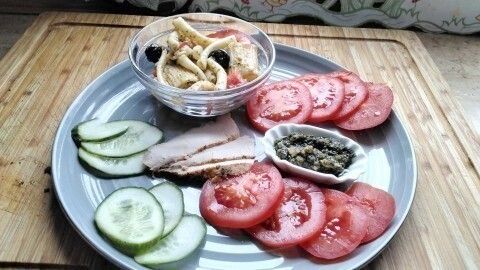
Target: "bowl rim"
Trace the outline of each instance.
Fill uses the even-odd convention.
[[[252,23],[236,17],[220,14],[203,12],[205,13],[184,13],[166,17],[156,20],[146,25],[135,34],[130,40],[128,52],[130,63],[134,70],[141,78],[156,87],[150,91],[159,91],[158,86],[165,86],[167,91],[175,94],[208,96],[214,94],[236,94],[255,87],[259,83],[263,81],[273,68],[276,58],[276,51],[274,43],[268,34]],[[264,34],[272,50],[271,61],[261,74],[253,80],[245,84],[233,88],[213,91],[208,91],[188,90],[160,83],[152,78],[142,71],[134,59],[135,59],[133,52],[135,47],[134,41],[138,39],[143,30],[153,24],[179,17],[187,17],[192,15],[196,15],[215,16],[222,17],[239,22],[248,24],[255,29]]]
[[[295,124],[284,123],[275,126],[266,131],[261,141],[264,147],[266,156],[268,156],[277,166],[282,165],[291,168],[289,174],[305,176],[318,183],[327,185],[338,184],[350,181],[356,181],[361,175],[365,173],[368,165],[368,158],[362,146],[352,139],[328,129],[323,128],[306,124]],[[339,140],[347,142],[353,146],[349,147],[356,153],[356,160],[351,163],[349,167],[356,163],[362,165],[355,170],[351,170],[340,176],[336,176],[332,174],[319,172],[308,169],[294,164],[286,160],[279,158],[276,153],[272,144],[268,140],[268,138],[276,138],[275,131],[281,134],[283,132],[279,131],[284,127],[287,129],[293,129],[294,132],[298,132],[303,134],[322,133],[327,135],[318,135],[321,136],[327,136]],[[303,133],[302,130],[308,130],[313,132],[310,132]],[[355,175],[349,176],[350,172],[354,173],[356,171]]]

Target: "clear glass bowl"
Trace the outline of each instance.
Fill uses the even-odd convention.
[[[154,22],[141,29],[132,39],[129,48],[129,58],[133,68],[140,82],[161,102],[167,106],[183,114],[199,117],[209,117],[227,113],[241,106],[249,99],[256,89],[265,83],[270,76],[275,58],[275,49],[272,41],[264,32],[252,24],[230,16],[210,13],[193,13],[189,14],[182,14],[161,19]],[[173,30],[172,21],[178,17],[182,17],[194,28],[203,33],[209,33],[228,28],[239,30],[250,36],[252,41],[259,48],[258,53],[261,75],[254,80],[238,87],[225,90],[209,91],[198,91],[182,89],[159,83],[153,75],[154,64],[147,60],[144,51],[152,42],[166,47],[166,38]]]

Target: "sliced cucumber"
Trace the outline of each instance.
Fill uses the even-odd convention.
[[[171,232],[178,224],[182,218],[184,211],[184,205],[183,194],[180,188],[174,184],[170,182],[164,182],[153,187],[149,190],[155,197],[160,203],[164,212],[165,222],[163,234],[164,236]]]
[[[81,123],[72,129],[72,135],[75,140],[80,141],[102,141],[111,139],[119,136],[124,134],[128,130],[128,125],[123,121],[116,121],[105,123],[97,119],[94,119]]]
[[[157,128],[147,123],[139,121],[129,120],[124,121],[117,121],[129,126],[128,127],[127,132],[120,136],[106,141],[98,142],[82,142],[81,145],[87,151],[98,155],[110,157],[125,157],[145,150],[149,147],[159,142],[163,137],[163,132]]]
[[[152,194],[143,188],[131,187],[119,189],[110,194],[98,207],[95,213],[95,222],[100,232],[107,238],[120,250],[128,254],[133,255],[139,254],[144,252],[156,244],[162,235],[164,224],[164,220],[162,207]]]
[[[145,152],[141,152],[130,156],[117,158],[105,157],[94,154],[88,152],[82,148],[79,148],[78,155],[80,160],[87,164],[91,167],[105,174],[105,176],[122,176],[135,175],[143,173],[145,169],[145,165],[143,163],[143,159]]]
[[[138,263],[152,268],[156,268],[163,264],[177,261],[183,259],[194,251],[202,242],[206,234],[206,225],[202,218],[195,215],[185,215],[171,233],[161,240],[153,247],[145,253],[135,256],[134,258]]]

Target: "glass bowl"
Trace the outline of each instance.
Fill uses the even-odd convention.
[[[275,49],[272,41],[262,30],[250,23],[230,16],[210,13],[192,13],[167,17],[156,21],[141,29],[132,39],[129,48],[129,58],[134,71],[140,82],[162,103],[176,111],[187,115],[199,117],[207,117],[225,114],[241,106],[249,99],[256,89],[265,83],[270,76],[275,58]],[[166,46],[167,35],[173,31],[172,21],[178,17],[182,17],[194,28],[200,32],[206,34],[227,28],[238,30],[250,36],[251,42],[258,46],[258,53],[261,75],[252,81],[237,87],[224,90],[209,91],[187,90],[162,84],[153,76],[154,64],[146,60],[145,49],[153,43]]]

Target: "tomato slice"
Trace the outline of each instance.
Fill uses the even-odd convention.
[[[348,71],[338,71],[336,72],[328,73],[327,76],[339,79],[344,83],[345,95],[341,108],[333,118],[334,119],[339,119],[344,117],[348,115],[354,111],[364,102],[367,97],[368,93],[367,88],[365,84],[355,73]]]
[[[358,204],[358,201],[354,198],[339,190],[323,188],[322,191],[325,197],[325,202],[327,206],[332,206],[344,204]]]
[[[319,233],[323,226],[325,221],[326,207],[322,190],[314,184],[305,180],[294,178],[284,178],[285,190],[282,202],[273,215],[262,223],[253,227],[246,229],[252,236],[263,244],[270,247],[285,247],[298,244],[305,241]]]
[[[367,217],[363,209],[355,203],[351,197],[339,191],[327,189],[323,189],[327,207],[326,218],[326,223],[322,229],[321,233],[317,236],[301,244],[301,247],[314,256],[323,259],[335,259],[346,255],[352,252],[361,242],[367,231]]]
[[[263,132],[278,124],[285,123],[303,123],[307,121],[311,114],[313,109],[313,104],[310,92],[303,84],[295,81],[283,81],[259,87],[253,97],[247,102],[247,112],[249,120],[255,128]]]
[[[236,37],[237,42],[242,43],[250,44],[251,42],[250,37],[246,34],[240,31],[233,29],[228,28],[226,29],[220,30],[216,32],[212,33],[206,36],[213,38],[223,38],[228,36],[233,35]]]
[[[282,200],[282,196],[284,191],[284,185],[281,175],[274,165],[263,163],[255,163],[252,167],[249,172],[238,176],[233,176],[214,181],[209,180],[204,185],[200,197],[200,212],[207,222],[213,225],[226,228],[244,228],[251,227],[264,221],[271,216]]]
[[[344,129],[351,130],[361,130],[371,128],[382,124],[388,117],[392,109],[393,99],[393,92],[387,85],[368,83],[367,85],[369,94],[365,102],[352,114],[342,119],[335,120],[336,125]]]
[[[367,232],[361,243],[369,242],[377,238],[387,229],[395,214],[395,198],[387,192],[364,183],[356,182],[345,192],[349,195],[357,199],[365,210],[368,216]]]
[[[246,81],[243,77],[239,70],[233,68],[229,70],[227,77],[227,88],[233,88],[241,85],[245,83],[246,83]]]
[[[330,120],[334,117],[341,108],[345,95],[344,86],[343,82],[336,78],[327,76],[322,74],[309,74],[296,78],[295,80],[305,85],[309,89],[313,99],[313,111],[308,121],[312,123],[318,123]]]

